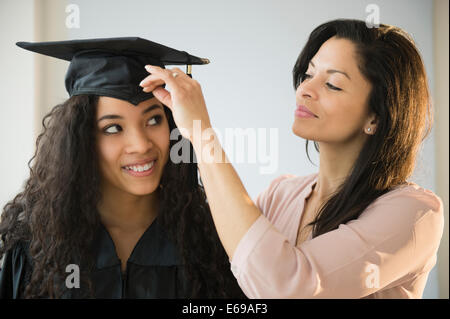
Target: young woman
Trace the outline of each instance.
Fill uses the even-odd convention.
[[[398,27],[382,25],[378,28],[368,28],[363,21],[339,19],[322,24],[312,32],[294,67],[293,76],[297,108],[292,129],[297,136],[314,142],[320,154],[320,172],[306,176],[280,176],[252,203],[231,164],[199,160],[199,168],[218,234],[231,261],[233,272],[245,294],[251,298],[421,298],[430,271],[436,263],[436,256],[443,230],[443,204],[438,196],[408,180],[413,171],[419,146],[431,128],[430,98],[424,65],[412,39]],[[145,92],[151,91],[163,103],[171,108],[177,125],[184,128],[184,136],[192,140],[197,155],[209,141],[194,144],[193,120],[201,120],[203,130],[211,126],[199,83],[185,76],[179,69],[166,70],[149,65],[150,75],[141,82]],[[166,82],[171,88],[170,93],[158,86]]]
[[[65,102],[55,107],[43,120],[44,130],[37,140],[37,148],[24,190],[5,206],[0,222],[0,258],[4,256],[0,276],[0,298],[239,298],[244,296],[229,268],[229,261],[216,233],[202,186],[192,180],[197,171],[191,163],[175,163],[169,156],[172,147],[187,140],[171,139],[170,134],[176,127],[170,110],[151,95],[133,94],[133,88],[139,86],[120,73],[139,64],[134,57],[101,52],[100,56],[89,51],[87,72],[93,72],[87,79],[83,61],[72,61],[71,66],[83,71],[83,83],[77,82],[67,87],[71,97]],[[105,94],[75,94],[74,89],[100,91]],[[122,76],[103,76],[110,71]],[[101,59],[103,63],[91,63],[95,57]],[[67,78],[80,78],[69,71]],[[97,64],[102,69],[101,73],[94,73]],[[133,41],[121,41],[131,47]],[[124,85],[121,91],[115,79]]]

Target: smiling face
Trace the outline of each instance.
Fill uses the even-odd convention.
[[[376,128],[374,114],[369,114],[368,99],[371,89],[371,85],[363,76],[359,70],[354,44],[349,40],[332,37],[323,44],[310,62],[303,81],[296,90],[296,100],[297,108],[292,129],[294,134],[309,140],[328,143],[348,143],[367,138],[367,134],[373,134]],[[370,132],[366,131],[370,126]]]
[[[122,100],[103,96],[98,99],[97,112],[97,148],[99,156],[99,164],[103,189],[110,187],[131,194],[140,196],[152,193],[158,188],[164,167],[169,157],[169,127],[163,105],[154,98],[144,101],[136,106]]]

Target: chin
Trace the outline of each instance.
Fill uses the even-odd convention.
[[[295,135],[302,138],[310,140],[315,140],[316,136],[310,132],[308,132],[302,127],[297,123],[294,123],[292,127],[292,131],[294,134]]]
[[[151,194],[158,190],[159,185],[155,185],[151,187],[136,187],[128,188],[126,191],[131,194],[137,196],[143,196]]]

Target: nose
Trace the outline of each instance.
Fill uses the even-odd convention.
[[[144,129],[134,129],[127,134],[127,142],[125,152],[128,153],[141,153],[143,154],[148,153],[149,150],[153,147],[153,143],[151,139],[145,131]]]
[[[306,79],[297,87],[296,94],[297,98],[308,99],[317,99],[318,95],[317,92],[317,84],[316,84],[314,79]]]

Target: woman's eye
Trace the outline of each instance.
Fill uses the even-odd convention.
[[[332,85],[334,84],[326,83],[327,87],[332,90],[337,91],[342,91],[342,89],[338,88],[339,87]],[[311,77],[313,76],[307,73],[306,73],[304,74],[303,74],[302,78],[302,82],[307,79],[313,78]]]
[[[328,83],[327,82],[327,86],[331,89],[338,91],[341,91],[341,89],[334,86]]]
[[[104,129],[104,132],[108,134],[113,134],[117,133],[122,130],[120,126],[118,125],[111,125]]]
[[[156,116],[155,116],[149,119],[148,122],[151,126],[156,125],[160,123],[162,119],[162,116],[158,115]]]

